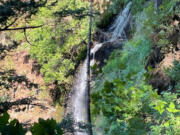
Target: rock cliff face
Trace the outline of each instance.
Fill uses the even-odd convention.
[[[29,49],[21,49],[21,45],[10,39],[6,33],[1,33],[0,44],[1,53],[0,56],[1,57],[0,62],[0,100],[1,98],[0,107],[0,111],[1,113],[7,110],[10,115],[11,119],[17,119],[25,126],[29,126],[33,123],[38,121],[39,117],[40,118],[46,119],[55,117],[56,110],[53,104],[53,100],[50,95],[50,91],[56,87],[54,85],[46,86],[43,80],[43,76],[40,72],[40,65],[36,64],[38,63],[30,58]]]
[[[122,49],[123,42],[121,40],[117,40],[113,42],[108,42],[102,43],[100,48],[99,48],[93,53],[91,53],[91,60],[95,59],[94,60],[98,66],[102,67],[105,63],[105,60],[109,60],[108,59],[112,51],[118,49]]]

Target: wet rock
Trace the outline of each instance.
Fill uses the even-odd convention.
[[[106,61],[109,57],[112,51],[116,49],[122,49],[122,44],[123,44],[121,40],[117,40],[114,42],[107,42],[103,43],[101,47],[98,48],[95,52],[91,53],[91,60],[94,59],[96,64],[101,67],[104,65],[105,65],[105,59]]]

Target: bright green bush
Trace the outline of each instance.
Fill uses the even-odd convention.
[[[133,134],[136,135],[153,134],[165,135],[163,134],[170,135],[178,135],[180,128],[179,129],[180,121],[179,123],[180,110],[176,109],[178,103],[177,99],[177,95],[169,93],[164,93],[162,98],[157,92],[152,90],[151,86],[145,85],[146,84],[141,84],[128,88],[125,86],[129,83],[118,80],[114,80],[113,82],[106,81],[102,90],[97,92],[93,93],[92,97],[94,105],[95,106],[93,111],[97,114],[103,115],[106,119],[110,126],[104,127],[105,134],[112,135],[121,134],[125,134],[129,135]]]
[[[50,83],[57,82],[61,86],[66,86],[59,89],[64,92],[68,89],[72,82],[73,75],[75,71],[75,69],[79,63],[84,57],[86,53],[86,44],[88,32],[89,20],[87,15],[86,17],[86,9],[88,9],[89,3],[79,0],[75,2],[73,1],[61,1],[57,2],[54,6],[48,6],[41,8],[39,12],[31,18],[30,25],[39,25],[44,24],[43,28],[28,30],[27,35],[31,43],[30,52],[31,58],[36,60],[41,66],[41,72],[44,76],[45,83]]]

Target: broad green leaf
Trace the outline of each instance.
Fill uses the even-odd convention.
[[[168,108],[166,108],[168,112],[170,112],[175,113],[180,111],[179,109],[178,111],[175,107],[175,104],[172,102],[171,101]]]

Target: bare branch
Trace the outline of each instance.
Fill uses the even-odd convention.
[[[33,29],[43,27],[43,25],[38,25],[40,26],[28,26],[15,28],[8,28],[0,29],[0,31],[13,31],[20,30],[29,29]]]
[[[6,27],[2,29],[6,29],[14,24],[18,19],[18,17],[17,17],[13,20],[15,21],[12,21],[9,25],[5,26]]]
[[[32,46],[34,45],[32,44],[31,43],[28,39],[26,33],[26,29],[24,29],[24,35],[27,43],[31,45]]]

